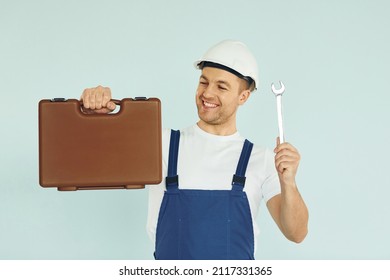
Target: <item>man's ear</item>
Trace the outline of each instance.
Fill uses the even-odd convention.
[[[242,105],[249,99],[251,92],[248,88],[247,90],[243,90],[240,94],[239,99],[239,104]]]

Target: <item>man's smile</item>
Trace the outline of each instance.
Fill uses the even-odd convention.
[[[205,101],[206,100],[202,100],[203,102],[203,106],[206,108],[215,108],[219,106],[219,105]]]

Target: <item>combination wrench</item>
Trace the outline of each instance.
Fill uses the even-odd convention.
[[[276,98],[277,108],[278,126],[279,130],[279,134],[280,144],[285,142],[283,126],[282,103],[282,94],[284,93],[285,89],[285,88],[284,84],[280,81],[279,82],[281,87],[279,88],[281,89],[276,89],[274,84],[272,82],[271,88]]]

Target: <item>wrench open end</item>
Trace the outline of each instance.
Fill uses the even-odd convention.
[[[285,90],[285,88],[284,84],[280,81],[279,82],[281,86],[281,88],[280,89],[276,89],[274,84],[271,85],[272,92],[273,92],[276,98],[277,108],[278,124],[279,130],[279,134],[280,144],[282,144],[283,143],[285,139],[284,138],[283,121],[282,110],[282,95]]]
[[[282,95],[285,90],[285,88],[284,84],[280,81],[279,82],[281,87],[280,89],[276,89],[274,84],[272,83],[271,87],[272,91],[275,95],[275,96]]]

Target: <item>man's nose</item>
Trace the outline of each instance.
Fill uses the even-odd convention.
[[[212,86],[210,85],[209,85],[204,89],[203,96],[207,97],[205,98],[209,97],[211,97],[215,94],[213,94],[214,91]]]

